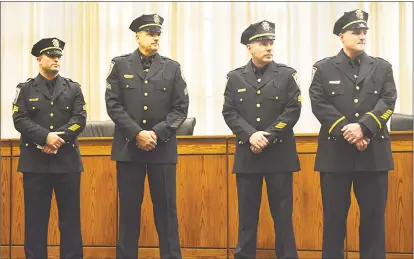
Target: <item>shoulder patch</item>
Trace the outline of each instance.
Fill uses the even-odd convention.
[[[296,72],[295,71],[292,75],[292,76],[296,83],[299,88],[300,88],[299,79],[298,73]]]
[[[318,68],[314,66],[312,69],[311,82],[312,84],[314,76],[315,75]]]
[[[107,77],[108,78],[112,71],[115,64],[115,62],[113,61],[111,61],[109,67],[107,74],[106,78]]]
[[[183,79],[185,83],[187,83],[185,77],[184,78],[184,74],[181,64],[179,67],[182,79]]]
[[[13,100],[13,104],[16,104],[17,101],[21,90],[22,84],[18,84],[18,86],[16,88],[15,96]]]

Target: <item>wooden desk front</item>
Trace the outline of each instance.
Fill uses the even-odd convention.
[[[177,205],[183,258],[231,258],[237,241],[238,216],[235,177],[231,172],[234,155],[234,138],[230,136],[180,137],[178,146],[179,158],[177,168]],[[115,258],[118,223],[118,203],[115,162],[110,160],[111,142],[113,138],[84,138],[79,141],[85,170],[82,176],[81,191],[81,210],[83,239],[85,258]],[[392,137],[392,146],[395,168],[389,175],[389,188],[386,215],[386,229],[387,237],[386,249],[388,258],[413,258],[412,178],[413,168],[413,132],[393,132]],[[318,137],[314,134],[299,134],[296,139],[302,170],[294,174],[294,213],[293,217],[297,246],[300,258],[321,258],[323,219],[319,179],[319,174],[313,170]],[[22,175],[16,172],[19,153],[18,140],[1,140],[1,159],[2,213],[1,258],[24,258],[24,207],[22,181]],[[141,222],[140,249],[140,258],[158,258],[158,240],[153,220],[152,205],[146,180]],[[267,195],[264,188],[258,231],[257,258],[275,258],[273,225],[267,201]],[[353,194],[348,220],[348,231],[345,246],[349,258],[358,258],[358,240],[359,210]],[[49,258],[58,258],[59,231],[56,202],[53,197],[49,229]]]

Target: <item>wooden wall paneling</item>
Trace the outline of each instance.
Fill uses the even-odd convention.
[[[138,242],[139,246],[150,247],[155,247],[159,246],[159,243],[154,221],[153,207],[150,195],[150,191],[149,186],[148,177],[145,178],[144,196],[141,208],[141,223],[140,238]],[[177,181],[178,179],[178,173],[177,175]],[[177,201],[178,204],[178,198]]]
[[[23,179],[23,174],[17,171],[18,157],[12,157],[12,203],[11,216],[13,219],[11,223],[12,229],[12,245],[24,245],[24,231],[25,227],[24,212],[24,202]],[[53,245],[59,244],[58,216],[57,212],[57,208],[54,193],[52,197],[50,216],[48,230],[48,244]]]
[[[83,157],[85,172],[82,173],[81,186],[81,221],[83,240],[84,245],[96,245],[107,246],[116,244],[116,183],[115,166],[113,162],[109,160],[109,157]],[[12,244],[17,245],[22,245],[24,241],[24,213],[23,178],[22,174],[17,172],[17,167],[18,157],[13,157],[13,172],[12,176],[13,182],[12,212],[13,218]],[[60,242],[60,234],[58,226],[58,212],[54,193],[52,197],[49,225],[48,245],[58,245]]]
[[[116,163],[110,160],[110,156],[98,156],[92,157],[86,156],[82,158],[84,169],[81,180],[81,222],[83,242],[84,246],[116,246],[117,220],[117,190]]]
[[[6,246],[10,244],[10,199],[11,195],[10,191],[11,171],[11,157],[1,157],[1,176],[0,180],[1,188],[1,244]]]
[[[313,171],[315,154],[300,154],[300,159],[302,171],[294,173],[293,191],[294,199],[293,216],[292,218],[296,239],[297,250],[322,250],[323,218],[322,203],[320,191],[319,174]],[[262,200],[259,218],[257,247],[260,249],[274,249],[274,243],[275,237],[273,223],[268,203],[266,182],[263,182]],[[236,178],[234,174],[229,173],[229,244],[231,248],[235,247],[237,243],[238,217]],[[234,155],[230,155],[228,169],[231,172],[234,159]]]
[[[393,153],[394,165],[394,170],[389,172],[388,185],[388,194],[386,212],[385,218],[386,222],[386,251],[390,253],[396,252],[403,253],[413,253],[413,240],[412,236],[413,222],[412,191],[413,177],[412,179],[413,169],[412,165],[413,157],[412,152],[397,152]],[[352,191],[351,196],[351,207],[348,215],[347,230],[347,249],[351,251],[359,251],[359,231],[360,211],[355,196]]]
[[[413,152],[393,153],[394,163],[394,170],[389,172],[389,180],[388,195],[385,219],[386,221],[386,253],[413,253],[413,163]]]
[[[5,259],[11,258],[10,257],[10,247],[9,245],[5,246],[1,245],[3,246],[0,246],[0,258]]]
[[[413,259],[413,254],[394,253],[387,253],[386,255],[386,259]],[[360,257],[359,252],[349,252],[347,253],[348,259],[359,259]]]
[[[322,254],[322,252],[318,251],[298,251],[298,258],[303,259],[314,259],[321,258]],[[256,253],[256,258],[259,259],[276,259],[275,251],[273,250],[264,250],[258,249]],[[228,258],[233,258],[234,250],[235,249],[230,249],[229,251]]]
[[[322,250],[323,222],[323,212],[319,173],[314,171],[315,154],[299,154],[300,163],[301,167],[301,171],[294,173],[293,206],[293,222],[296,241],[297,250],[306,250],[310,251],[315,250]]]
[[[83,248],[84,256],[85,259],[115,259],[116,257],[116,248],[114,247],[88,247],[84,246]],[[12,255],[11,259],[23,259],[25,258],[24,247],[22,246],[13,246],[12,249]],[[60,259],[60,255],[59,246],[48,246],[48,259]]]
[[[24,196],[22,183],[23,177],[22,173],[17,173],[18,157],[13,157],[11,161],[12,162],[11,181],[12,179],[11,198],[11,216],[13,219],[11,222],[11,244],[18,245],[23,245],[24,239]]]
[[[186,155],[184,156],[179,156],[177,167],[177,211],[179,223],[179,228],[180,242],[182,247],[227,248],[227,188],[226,155]],[[148,183],[146,180],[145,196],[142,209],[140,246],[158,246],[158,239],[153,220],[152,205],[149,192]]]

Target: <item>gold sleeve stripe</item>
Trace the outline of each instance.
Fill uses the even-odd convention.
[[[288,124],[281,122],[279,122],[275,127],[275,128],[282,129]]]
[[[343,115],[342,117],[335,121],[330,128],[328,132],[330,134],[335,127],[338,123],[345,119],[345,118]]]
[[[298,97],[298,102],[302,102],[302,96],[300,94]]]
[[[380,129],[382,128],[382,125],[378,118],[371,112],[369,112],[365,113],[371,116],[375,119],[378,124]]]
[[[75,131],[81,127],[77,124],[74,124],[68,128],[69,130],[74,131]]]

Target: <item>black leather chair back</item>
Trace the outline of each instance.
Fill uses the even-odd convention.
[[[400,113],[395,113],[391,116],[391,120],[390,127],[391,131],[406,131],[413,130],[413,115],[402,114]]]

